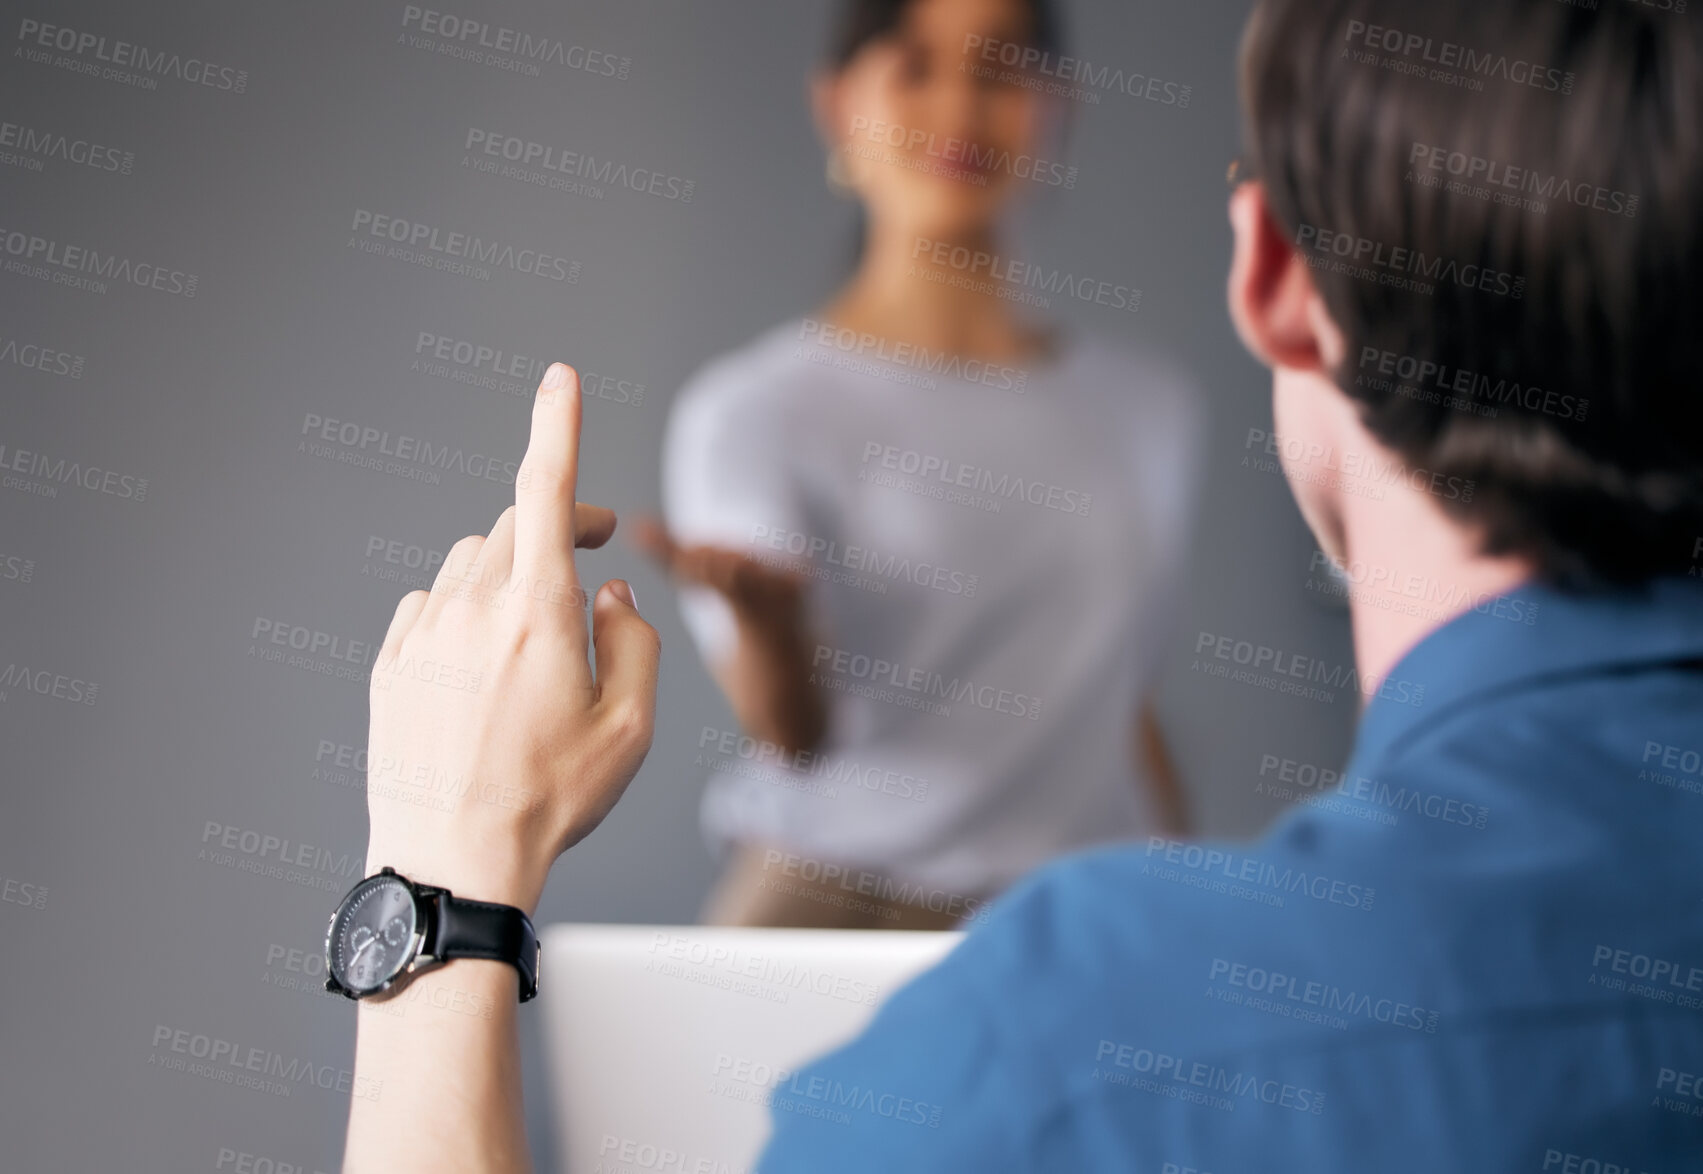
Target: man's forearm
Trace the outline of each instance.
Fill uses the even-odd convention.
[[[460,1172],[468,1174],[520,1174],[531,1169],[525,1136],[517,1022],[517,975],[511,964],[477,959],[459,959],[447,966],[416,975],[397,993],[383,1000],[362,1002],[359,1008],[354,1087],[344,1169],[345,1174]]]
[[[359,1004],[354,1084],[345,1174],[407,1169],[411,1172],[468,1171],[477,1174],[505,1174],[531,1170],[524,1133],[517,1030],[518,974],[509,963],[460,957],[449,964],[415,973],[396,992]],[[513,906],[532,916],[542,892],[543,878],[522,866],[515,853],[494,848],[450,871],[390,841],[369,844],[367,874],[389,865],[410,878],[443,887],[461,896]]]

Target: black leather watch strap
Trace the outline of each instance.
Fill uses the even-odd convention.
[[[539,952],[535,930],[525,913],[514,907],[461,898],[440,890],[435,895],[435,914],[431,933],[422,946],[422,953],[447,961],[456,958],[479,958],[506,962],[516,967],[520,976],[520,1002],[527,1002],[536,996]]]

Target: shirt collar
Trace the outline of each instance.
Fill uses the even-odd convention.
[[[1584,594],[1567,593],[1531,581],[1443,623],[1402,657],[1364,713],[1353,752],[1357,762],[1376,762],[1461,706],[1483,696],[1558,677],[1601,673],[1636,665],[1703,660],[1703,582],[1691,577],[1676,576],[1656,580],[1640,588]],[[1411,699],[1415,685],[1423,690],[1417,704]]]

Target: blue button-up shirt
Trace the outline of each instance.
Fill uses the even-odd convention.
[[[1561,1174],[1703,1171],[1703,583],[1678,577],[1635,593],[1575,597],[1531,585],[1448,622],[1405,655],[1367,707],[1349,766],[1321,783],[1305,769],[1273,769],[1270,782],[1319,791],[1252,844],[1152,841],[1072,856],[1024,881],[940,966],[894,994],[862,1037],[793,1078],[762,1172],[1133,1171],[1155,1174],[1555,1172]]]

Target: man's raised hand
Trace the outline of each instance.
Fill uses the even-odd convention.
[[[636,772],[652,740],[659,647],[656,631],[637,613],[630,585],[613,579],[593,596],[589,643],[574,548],[602,546],[616,528],[614,512],[575,501],[582,406],[576,372],[559,362],[548,369],[535,400],[529,446],[517,474],[515,504],[498,518],[489,535],[463,537],[450,551],[430,592],[411,592],[398,606],[373,671],[368,763],[369,873],[386,864],[413,878],[474,898],[534,909],[554,858],[601,823]]]

